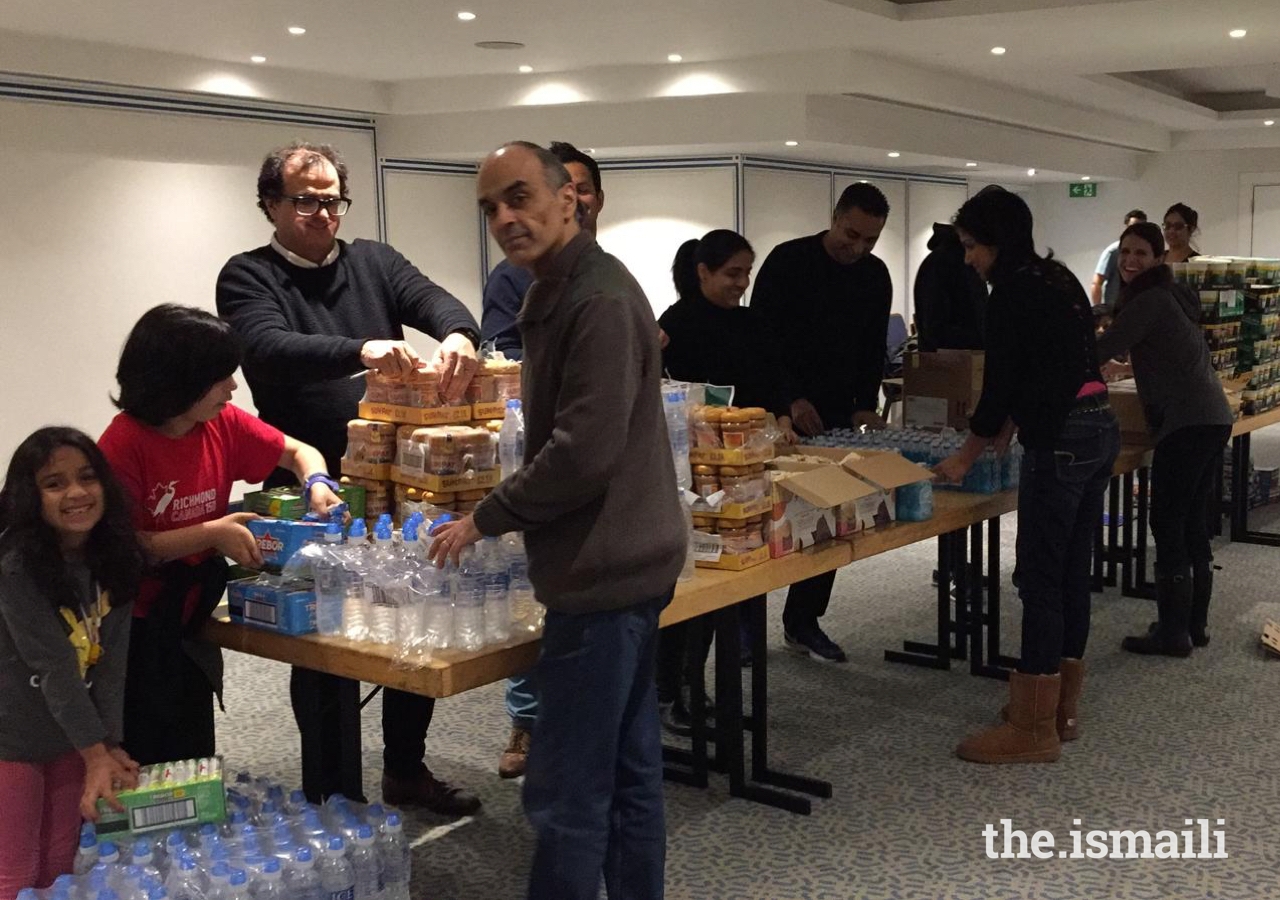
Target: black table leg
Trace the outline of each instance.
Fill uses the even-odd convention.
[[[1120,499],[1120,480],[1114,477],[1109,481],[1108,494],[1107,560],[1106,564],[1105,585],[1114,587],[1117,583],[1117,569],[1120,550],[1118,537],[1119,533]]]
[[[913,641],[903,641],[903,650],[884,650],[884,659],[888,661],[948,670],[954,653],[952,645],[953,635],[959,623],[952,621],[950,588],[953,570],[954,546],[958,539],[963,549],[964,532],[938,535],[937,590],[936,608],[937,612],[937,642],[932,644]]]
[[[1232,475],[1233,490],[1232,491],[1231,540],[1235,542],[1267,546],[1280,546],[1280,533],[1250,530],[1248,525],[1249,511],[1248,470],[1250,458],[1250,434],[1247,433],[1233,438],[1232,445],[1233,470]]]
[[[691,748],[663,744],[664,779],[692,787],[705,788],[709,785],[708,770],[713,764],[709,757],[705,702],[705,674],[702,667],[698,665],[691,674],[690,692]],[[704,625],[701,617],[696,617],[687,623],[686,639],[689,646],[702,647]]]
[[[1136,574],[1134,581],[1134,596],[1146,599],[1154,599],[1154,584],[1147,576],[1148,571],[1149,535],[1149,519],[1151,491],[1150,467],[1141,467],[1137,473],[1138,488],[1136,504],[1136,542],[1134,559]]]

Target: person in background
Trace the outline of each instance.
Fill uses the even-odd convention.
[[[668,376],[681,381],[734,386],[734,404],[741,407],[762,407],[774,413],[785,440],[795,442],[790,420],[791,394],[779,376],[782,370],[776,359],[777,349],[762,328],[759,319],[740,303],[749,285],[755,254],[749,242],[737,232],[720,229],[683,243],[675,255],[672,272],[678,300],[659,317],[659,325],[668,338],[663,350],[663,363]],[[696,647],[689,644],[690,625],[686,621],[663,629],[659,638],[658,702],[664,728],[676,734],[688,734],[691,723],[685,693],[690,672],[705,665],[714,635],[713,616],[702,616],[702,644]]]
[[[919,266],[914,285],[915,317],[919,350],[929,352],[941,349],[983,349],[983,324],[987,295],[986,285],[973,269],[964,263],[964,253],[954,227],[944,223],[935,223],[928,245],[929,253]]]
[[[992,287],[988,312],[983,390],[962,449],[936,466],[942,479],[959,482],[989,445],[1003,453],[1015,429],[1025,450],[1018,492],[1015,583],[1022,603],[1021,658],[1010,678],[1010,699],[1005,709],[1005,723],[965,739],[955,751],[964,760],[982,763],[1047,762],[1059,759],[1062,741],[1075,739],[1084,670],[1082,661],[1089,632],[1091,554],[1105,492],[1119,448],[1119,431],[1097,363],[1091,304],[1081,285],[1064,265],[1035,253],[1032,216],[1025,202],[1011,191],[993,191],[974,196],[961,207],[954,221],[969,262]]]
[[[524,345],[516,322],[524,297],[533,282],[532,270],[515,265],[505,256],[494,269],[486,283],[483,298],[482,334],[485,341],[494,340],[496,348],[509,358],[522,359]],[[508,679],[506,691],[506,708],[511,721],[511,730],[507,745],[500,756],[498,770],[500,777],[508,779],[524,774],[533,725],[537,711],[536,691],[530,675],[525,673]],[[569,143],[552,141],[549,151],[560,160],[571,177],[578,200],[577,216],[581,228],[593,237],[597,234],[597,220],[605,202],[599,166],[595,160]]]
[[[892,284],[886,264],[871,253],[890,213],[888,201],[879,189],[861,181],[846,188],[836,204],[828,230],[780,244],[769,253],[758,274],[750,307],[776,342],[784,359],[784,375],[794,394],[790,412],[795,430],[804,435],[818,435],[833,427],[882,428],[885,422],[877,413],[886,352],[887,331],[892,301]],[[818,621],[827,609],[835,579],[835,571],[792,584],[783,613],[785,647],[799,654],[833,662],[847,662],[847,655],[821,628]]]
[[[602,873],[609,897],[658,900],[663,896],[665,853],[661,742],[654,676],[659,613],[671,600],[689,540],[679,503],[660,394],[661,356],[652,310],[640,286],[621,263],[604,252],[576,222],[577,197],[568,173],[555,155],[535,145],[518,141],[495,150],[480,166],[476,193],[491,234],[514,263],[532,269],[536,278],[519,316],[525,351],[522,379],[526,432],[524,466],[480,502],[472,514],[439,527],[428,554],[439,566],[484,536],[524,531],[531,582],[547,610],[536,675],[539,703],[524,783],[524,804],[537,838],[527,895],[533,900],[597,900]]]
[[[1166,212],[1163,220],[1162,231],[1167,248],[1165,263],[1184,262],[1199,255],[1199,251],[1191,243],[1198,231],[1198,212],[1180,201],[1171,206]]]
[[[142,571],[142,556],[130,524],[127,498],[92,439],[71,428],[47,427],[28,436],[13,453],[0,494],[0,698],[0,804],[7,822],[0,845],[0,900],[13,900],[23,887],[47,888],[58,875],[71,872],[82,818],[96,822],[99,798],[118,810],[117,790],[135,787],[138,765],[121,747],[125,667],[128,653],[130,609]]]
[[[198,637],[203,624],[223,596],[227,579],[227,557],[244,566],[262,567],[257,541],[244,524],[255,515],[227,512],[233,483],[263,481],[278,465],[294,473],[307,489],[313,511],[324,512],[341,502],[324,481],[325,460],[316,449],[287,436],[230,403],[243,346],[229,325],[205,310],[168,304],[149,309],[135,324],[122,349],[116,374],[119,412],[97,442],[131,502],[133,524],[146,555],[156,566],[144,577],[133,610],[124,713],[124,746],[141,765],[211,756],[215,753],[213,697],[221,699],[222,659],[218,647]]]
[[[1156,596],[1159,619],[1146,634],[1123,639],[1123,649],[1136,653],[1183,657],[1208,644],[1207,617],[1212,595],[1213,561],[1207,518],[1217,476],[1217,462],[1232,430],[1233,416],[1211,362],[1208,346],[1199,327],[1200,306],[1197,291],[1175,282],[1165,260],[1165,247],[1160,227],[1145,222],[1129,226],[1120,237],[1119,274],[1124,283],[1113,325],[1097,342],[1098,358],[1104,362],[1128,354],[1149,431],[1153,440],[1151,530],[1156,543]],[[1110,361],[1103,366],[1103,374],[1121,374],[1129,368]]]
[[[450,292],[432,282],[390,245],[370,240],[340,241],[335,236],[350,205],[345,161],[333,147],[297,142],[271,152],[263,161],[257,182],[258,205],[275,229],[269,244],[232,257],[219,273],[216,290],[217,310],[245,340],[244,374],[262,420],[320,449],[327,473],[337,473],[346,447],[348,421],[356,417],[365,382],[359,375],[367,369],[393,376],[408,374],[423,361],[404,337],[404,327],[413,327],[441,342],[430,364],[440,375],[441,394],[450,402],[461,399],[478,365],[479,328],[473,316]],[[303,789],[313,803],[333,793],[364,797],[360,759],[345,751],[339,712],[343,703],[359,704],[359,682],[295,666],[291,672],[290,697],[302,740]],[[480,799],[435,777],[424,762],[426,736],[434,710],[435,699],[387,688],[383,690],[382,730],[384,740],[382,796],[389,804],[420,806],[445,815],[468,815],[480,809]],[[276,472],[266,487],[289,483],[289,472]]]
[[[1093,306],[1105,306],[1108,310],[1113,309],[1120,292],[1121,281],[1118,271],[1118,260],[1119,242],[1115,241],[1108,245],[1100,256],[1090,288],[1090,295]],[[1134,209],[1126,213],[1124,220],[1125,227],[1141,222],[1147,222],[1147,216],[1142,209]]]

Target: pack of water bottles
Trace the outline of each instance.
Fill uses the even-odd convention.
[[[833,429],[820,436],[804,439],[804,444],[854,450],[895,450],[908,460],[931,467],[959,451],[967,435],[947,427],[940,432],[908,427],[863,432],[847,428]],[[948,489],[988,494],[1017,487],[1020,476],[1023,449],[1015,437],[1004,455],[997,455],[993,447],[988,447],[960,484],[934,482],[933,489]]]
[[[323,543],[300,550],[295,571],[309,570],[316,596],[316,623],[319,633],[396,647],[396,660],[417,666],[430,660],[434,651],[452,648],[469,651],[510,640],[514,634],[539,632],[545,609],[535,601],[522,541],[518,534],[486,539],[462,554],[460,564],[437,568],[426,557],[432,527],[448,520],[448,513],[432,522],[414,512],[396,533],[387,514],[377,521],[371,541],[363,520],[356,520],[345,537],[336,522],[326,527]]]
[[[121,844],[96,834],[92,823],[83,827],[72,874],[60,876],[48,890],[25,889],[20,900],[410,900],[411,861],[400,813],[375,804],[364,806],[335,795],[319,807],[308,803],[300,790],[286,794],[280,785],[242,773],[226,790],[227,807],[233,811],[221,825],[211,823],[163,832]]]

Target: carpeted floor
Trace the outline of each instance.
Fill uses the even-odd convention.
[[[1007,690],[1004,684],[969,676],[959,664],[949,673],[885,663],[882,652],[908,638],[928,640],[933,620],[930,582],[934,545],[911,547],[842,570],[824,627],[849,652],[850,663],[836,666],[797,658],[781,649],[781,592],[771,596],[771,743],[775,767],[832,781],[835,795],[804,818],[729,797],[723,780],[714,774],[707,792],[668,784],[667,896],[673,900],[899,898],[917,900],[1128,898],[1135,900],[1253,900],[1280,895],[1280,765],[1280,659],[1264,657],[1257,640],[1265,618],[1280,619],[1280,549],[1218,543],[1218,591],[1211,617],[1212,644],[1186,661],[1136,658],[1119,650],[1121,636],[1145,629],[1155,605],[1120,597],[1116,588],[1096,596],[1080,737],[1053,765],[981,767],[957,761],[952,748],[967,731],[993,722]],[[508,731],[500,685],[439,702],[428,742],[428,761],[438,773],[477,792],[486,804],[480,815],[456,823],[428,814],[411,814],[415,900],[493,900],[522,897],[533,842],[519,805],[520,784],[498,780],[495,765]],[[243,768],[299,784],[298,746],[288,702],[287,666],[227,653],[227,714],[218,717],[219,746],[232,771]],[[1223,819],[1227,859],[988,859],[982,829],[1005,818],[1026,832],[1051,831],[1058,849],[1070,847],[1074,819],[1088,829],[1184,830],[1185,819]],[[381,771],[378,699],[363,720],[367,792],[376,797]],[[1009,517],[1004,528],[1005,640],[1016,653],[1019,607],[1009,583],[1015,521]],[[1280,441],[1254,441],[1257,464],[1280,455]],[[1254,525],[1280,529],[1276,506],[1256,514]]]

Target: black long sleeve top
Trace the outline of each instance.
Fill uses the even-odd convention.
[[[787,379],[797,399],[807,399],[814,405],[827,428],[848,426],[855,412],[876,410],[885,363],[887,331],[892,301],[892,284],[887,267],[878,257],[868,255],[850,265],[835,262],[822,246],[823,232],[781,243],[769,253],[756,278],[750,309],[760,318],[768,335],[777,343],[785,360]]]
[[[217,310],[246,341],[243,369],[261,419],[320,450],[332,469],[346,448],[346,423],[357,415],[357,403],[363,394],[364,380],[349,377],[362,370],[360,351],[367,340],[403,340],[405,326],[416,328],[439,340],[460,329],[480,333],[474,317],[452,294],[430,280],[388,244],[358,239],[350,244],[339,240],[340,254],[332,264],[315,269],[294,266],[269,245],[231,257],[218,276],[216,291]]]
[[[665,310],[657,322],[670,339],[663,353],[663,365],[670,377],[683,381],[735,386],[735,405],[763,407],[778,416],[790,416],[791,397],[775,346],[764,330],[759,319],[746,307],[724,308],[716,306],[700,295],[682,299]]]
[[[919,266],[914,285],[915,319],[921,352],[941,349],[983,349],[983,320],[987,298],[987,289],[980,276],[964,260],[964,251],[953,226],[939,223],[933,226],[934,234],[928,244],[930,252]]]
[[[1090,300],[1081,285],[1066,267],[1053,260],[1032,259],[1015,270],[995,277],[987,309],[985,372],[981,398],[969,424],[975,434],[986,437],[997,435],[1009,417],[1019,426],[1019,441],[1029,449],[1051,449],[1082,387],[1090,381],[1102,381],[1098,366]]]

